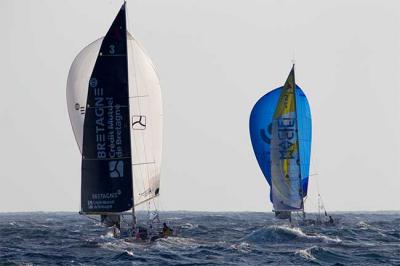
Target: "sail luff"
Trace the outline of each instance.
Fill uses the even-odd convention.
[[[133,230],[136,226],[137,220],[135,210],[135,204],[134,195],[135,191],[134,184],[133,178],[134,180],[133,165],[133,159],[131,159],[131,166],[132,186],[132,206],[131,210],[132,218],[132,228]],[[129,34],[127,28],[128,28],[126,25],[125,30],[127,52],[126,63],[127,67],[128,79],[128,98],[129,100],[131,96],[129,88],[129,58],[128,39]],[[132,144],[132,136],[130,122],[131,110],[129,101],[128,100],[129,110],[129,129],[131,138],[131,142]],[[126,7],[126,0],[124,0],[124,5],[123,3],[124,11],[124,15],[126,22],[127,20]],[[132,154],[131,144],[130,145],[131,152]]]
[[[298,160],[300,166],[301,164],[301,153],[300,149],[301,145],[300,146],[299,129],[299,117],[297,107],[297,92],[296,94],[297,86],[295,80],[295,65],[294,63],[292,67],[293,75],[293,82],[292,82],[294,86],[293,97],[294,95],[294,106],[296,117],[296,130],[297,134],[296,134],[298,146],[297,151],[298,149]],[[304,198],[302,182],[301,168],[300,167],[299,176],[299,191],[301,199],[301,206],[300,210],[304,212]]]

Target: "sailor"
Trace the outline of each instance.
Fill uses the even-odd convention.
[[[333,220],[332,216],[329,216],[329,224],[334,224],[334,220]]]
[[[112,228],[113,228],[113,237],[116,238],[120,236],[121,234],[121,226],[119,218],[115,223]]]
[[[162,234],[164,238],[167,238],[168,236],[172,236],[173,229],[169,228],[166,223],[163,223],[163,225]]]
[[[141,240],[143,241],[148,240],[148,232],[147,228],[142,227],[138,227],[138,229],[135,237],[136,237],[137,240]]]

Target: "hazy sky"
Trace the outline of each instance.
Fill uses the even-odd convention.
[[[296,60],[296,80],[308,96],[313,117],[313,164],[309,186],[310,193],[305,209],[315,210],[318,184],[328,210],[400,210],[400,3],[396,1],[361,1],[209,0],[128,0],[128,26],[145,47],[157,67],[161,82],[164,105],[164,146],[161,188],[161,210],[254,211],[270,211],[272,206],[268,199],[269,189],[254,157],[249,136],[248,119],[253,105],[262,95],[283,84],[290,69],[293,56]],[[80,155],[69,122],[65,94],[67,75],[73,59],[83,47],[106,33],[123,1],[89,0],[56,1],[52,0],[0,0],[0,71],[1,75],[0,120],[0,211],[65,210],[78,212],[80,197]]]

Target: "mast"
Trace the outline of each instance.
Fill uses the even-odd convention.
[[[128,27],[127,23],[126,4],[126,0],[124,0],[123,8],[124,10],[125,22],[126,20],[125,27],[126,40],[127,54],[126,58],[127,70],[128,76],[129,76],[129,72],[128,51],[128,32],[127,27]],[[135,229],[136,227],[136,216],[135,211],[134,196],[134,191],[133,180],[134,176],[133,172],[133,168],[131,169],[132,175],[132,229]],[[128,79],[128,99],[130,98],[129,87],[129,78]],[[132,154],[132,147],[130,147],[131,151]],[[129,104],[128,103],[130,109],[130,102]],[[132,130],[130,126],[130,131]]]
[[[305,217],[304,206],[304,197],[302,181],[301,168],[301,158],[300,147],[299,128],[299,123],[297,107],[296,92],[296,88],[297,86],[295,80],[295,64],[294,61],[292,66],[293,76],[293,81],[294,87],[293,91],[294,95],[293,94],[294,100],[294,108],[296,115],[296,129],[297,135],[296,133],[298,148],[297,146],[298,152],[298,158],[300,170],[299,173],[299,184],[300,188],[299,192],[301,197],[302,202],[301,206],[302,205],[301,211],[303,212],[303,217]]]

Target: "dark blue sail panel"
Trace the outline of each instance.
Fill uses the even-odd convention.
[[[109,30],[103,40],[88,86],[88,92],[84,126],[82,154],[81,210],[86,213],[122,212],[131,209],[133,204],[131,144],[130,132],[128,77],[125,6],[123,5]]]
[[[250,135],[254,152],[260,168],[269,185],[272,186],[271,175],[271,149],[272,127],[273,119],[283,87],[279,87],[260,98],[251,111],[249,124],[250,130]],[[311,117],[309,105],[306,97],[302,90],[296,85],[296,105],[298,124],[298,135],[299,141],[301,181],[302,184],[303,196],[306,196],[307,192],[310,160],[311,142]],[[271,189],[270,198],[272,203],[272,191]]]

